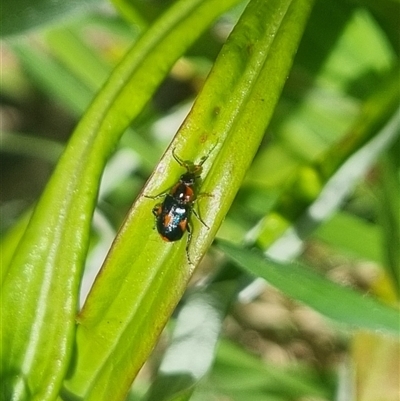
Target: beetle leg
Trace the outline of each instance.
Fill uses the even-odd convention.
[[[196,196],[196,200],[202,197],[214,197],[214,195],[209,193],[200,193]]]
[[[152,212],[155,217],[155,221],[153,226],[153,230],[155,229],[157,224],[157,220],[160,215],[162,212],[162,203],[158,203],[153,207]]]
[[[153,207],[152,212],[155,217],[157,217],[161,214],[162,210],[162,203],[158,203],[160,204],[157,204]]]
[[[210,229],[210,228],[203,220],[200,215],[195,209],[194,207],[192,210],[192,211],[195,216],[206,228]]]
[[[189,248],[192,238],[192,233],[191,228],[189,222],[187,224],[188,240],[187,238],[186,249],[186,253],[189,264],[193,265],[194,264],[191,260],[189,252]]]
[[[193,212],[193,213],[196,217],[203,225],[209,229],[210,228],[204,221],[201,217],[200,215],[200,211],[199,207],[197,212],[194,206],[192,210]],[[196,196],[196,200],[197,200],[202,197],[211,197],[215,196],[213,194],[205,193],[201,193]]]
[[[181,159],[175,152],[175,148],[176,150],[175,146],[172,150],[172,155],[173,157],[180,166],[185,168],[188,169],[188,163]]]
[[[201,158],[199,164],[197,165],[201,167],[208,158],[209,156],[215,148],[218,143],[217,141],[208,152],[206,155]]]
[[[153,199],[158,199],[164,196],[170,192],[170,190],[177,184],[175,184],[171,186],[167,188],[167,189],[156,195],[148,195],[144,194],[142,195],[146,198]]]

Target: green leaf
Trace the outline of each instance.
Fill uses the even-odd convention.
[[[357,119],[347,131],[346,135],[320,155],[316,161],[298,167],[284,184],[284,188],[272,211],[263,220],[259,225],[257,243],[263,248],[267,248],[288,229],[293,231],[292,226],[296,225],[296,231],[301,231],[300,238],[310,233],[315,226],[328,217],[340,204],[358,179],[362,177],[385,149],[391,146],[399,134],[398,128],[400,123],[400,111],[398,104],[400,97],[400,87],[395,84],[395,71],[389,71],[376,91],[365,101]],[[304,213],[306,206],[309,206],[308,212]]]
[[[243,269],[253,275],[264,278],[268,282],[289,296],[313,308],[324,315],[339,322],[354,328],[359,328],[395,334],[399,334],[399,314],[397,310],[386,306],[371,298],[334,283],[303,266],[292,263],[278,263],[263,256],[261,252],[248,250],[224,241],[220,241],[218,247],[223,250],[230,259]]]
[[[20,217],[17,223],[13,225],[1,239],[0,247],[1,251],[1,257],[0,280],[0,287],[2,286],[10,265],[12,258],[21,238],[22,237],[27,226],[31,215],[31,211],[25,213],[22,217]]]
[[[204,290],[195,291],[189,295],[177,318],[171,342],[164,356],[157,375],[145,399],[149,401],[180,400],[189,399],[199,381],[203,378],[210,369],[214,362],[217,342],[229,304],[237,290],[238,283],[234,280],[225,280],[227,281],[213,283]]]
[[[6,399],[51,401],[56,396],[67,369],[73,347],[76,309],[81,275],[88,246],[91,221],[102,171],[118,140],[133,118],[137,116],[179,56],[187,49],[211,21],[236,1],[232,0],[221,1],[217,7],[214,2],[197,0],[188,1],[184,0],[176,4],[156,23],[147,32],[126,55],[92,103],[77,127],[44,192],[19,243],[3,283],[2,300],[4,307],[2,319],[2,359],[0,375]]]
[[[348,213],[344,212],[340,212],[335,214],[332,218],[325,222],[317,229],[313,235],[317,238],[322,240],[353,256],[363,259],[371,260],[382,264],[382,251],[380,241],[381,232],[380,227]]]
[[[229,341],[222,340],[219,346],[214,367],[207,380],[194,395],[193,399],[198,401],[212,399],[217,391],[223,400],[224,396],[236,401],[242,400],[251,401],[277,400],[281,401],[301,398],[333,399],[332,391],[326,384],[321,386],[321,372],[315,375],[310,375],[305,367],[301,365],[295,368],[279,367],[261,360],[250,354]],[[214,391],[209,395],[203,391],[209,388]]]
[[[38,137],[32,138],[32,136],[16,133],[12,133],[4,131],[0,133],[0,151],[7,153],[9,153],[31,157],[36,157],[47,161],[52,164],[56,163],[62,153],[64,147],[61,143],[47,139]]]
[[[381,187],[379,193],[379,199],[381,200],[380,209],[380,218],[383,228],[383,250],[385,263],[388,273],[392,280],[398,298],[400,298],[400,191],[399,168],[399,159],[400,142],[399,138],[392,148],[385,154],[380,163],[380,169],[382,174],[381,183]]]
[[[47,54],[39,50],[27,43],[21,42],[17,42],[12,45],[13,50],[18,57],[27,74],[32,77],[35,82],[41,89],[70,110],[74,114],[80,116],[87,107],[92,99],[93,93]]]
[[[90,3],[95,3],[97,0],[87,0],[83,2],[79,0],[72,1],[54,0],[16,0],[12,1],[2,1],[1,6],[0,35],[5,36],[19,34],[25,31],[39,26],[45,23],[50,23],[65,17],[74,13],[81,13],[87,8]]]
[[[52,55],[79,79],[79,81],[94,92],[98,90],[105,82],[112,67],[94,51],[92,47],[85,43],[79,30],[75,27],[54,29],[46,33],[46,42],[50,49]],[[79,63],[75,62],[79,59]]]
[[[169,188],[183,172],[171,155],[172,147],[180,157],[197,162],[213,149],[203,167],[201,193],[212,194],[199,200],[199,210],[210,229],[193,220],[193,237],[188,250],[193,264],[197,264],[208,247],[232,202],[247,169],[260,143],[277,101],[289,70],[311,6],[309,0],[283,1],[256,0],[251,2],[223,48],[213,69],[202,91],[177,135],[176,139],[164,156],[142,194],[155,195]],[[80,314],[77,335],[77,359],[71,369],[71,377],[65,386],[68,391],[88,400],[122,399],[133,379],[153,348],[159,334],[180,298],[193,271],[193,266],[188,263],[186,252],[186,237],[178,243],[165,243],[153,229],[151,210],[155,202],[141,195],[134,205],[120,231]],[[191,21],[180,35],[186,35],[194,27]],[[204,7],[215,8],[216,2],[204,3]],[[122,382],[115,381],[116,371]]]

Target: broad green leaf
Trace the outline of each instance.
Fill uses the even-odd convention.
[[[277,101],[289,70],[312,3],[306,0],[286,1],[253,0],[250,4],[224,46],[206,83],[172,145],[164,156],[143,192],[147,195],[155,195],[169,188],[183,172],[171,155],[171,147],[182,158],[197,162],[205,155],[210,154],[203,166],[201,193],[212,194],[198,201],[199,211],[210,229],[193,220],[193,237],[188,250],[193,266],[188,262],[186,251],[186,237],[178,243],[165,243],[153,229],[151,210],[156,201],[140,196],[120,231],[80,314],[77,332],[77,359],[71,369],[71,377],[66,384],[67,390],[88,400],[121,399],[152,349],[159,334],[181,296],[194,268],[210,244],[239,187],[245,173],[260,143]],[[116,371],[122,378],[118,384],[114,379]]]
[[[287,295],[311,307],[326,316],[350,327],[371,330],[382,333],[399,334],[399,311],[384,305],[372,298],[361,294],[332,282],[303,266],[293,263],[278,263],[263,256],[261,252],[255,250],[251,251],[221,240],[218,245],[233,262],[249,273],[263,278],[272,285],[279,289]]]
[[[230,0],[218,2],[195,0],[189,1],[185,0],[175,4],[159,21],[155,23],[127,54],[94,100],[77,127],[54,173],[37,205],[26,230],[19,243],[3,283],[2,292],[3,313],[2,318],[2,360],[0,373],[4,397],[17,400],[51,400],[56,396],[68,366],[73,346],[76,308],[81,274],[87,251],[91,221],[103,168],[118,140],[131,121],[142,109],[177,59],[208,25],[236,1]]]

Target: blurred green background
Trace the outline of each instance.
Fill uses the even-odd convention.
[[[344,287],[349,287],[391,306],[398,304],[399,286],[400,143],[399,138],[399,42],[400,8],[397,0],[321,1],[316,2],[293,65],[267,133],[217,238],[238,241],[244,239],[266,251],[291,226],[301,233],[301,249],[289,251],[304,265]],[[2,4],[1,87],[1,235],[6,235],[23,213],[35,204],[76,124],[113,69],[136,40],[173,2],[157,0],[98,2],[29,2],[21,1]],[[207,375],[197,384],[191,400],[247,401],[276,400],[320,401],[327,400],[397,401],[399,389],[399,347],[395,338],[328,319],[295,298],[269,285],[246,287],[252,281],[240,274],[237,285],[248,290],[231,299],[227,296],[219,343]],[[245,7],[244,2],[223,15],[190,49],[175,65],[150,102],[124,135],[105,170],[93,225],[93,235],[82,292],[84,298],[92,280],[128,210],[189,110],[228,35]],[[177,323],[173,316],[151,358],[144,367],[129,396],[130,400],[142,400],[151,383],[157,383],[157,369]],[[209,281],[222,265],[220,251],[211,251],[193,277],[187,298],[178,309],[190,304],[192,294],[200,284]],[[334,176],[339,179],[328,198],[338,207],[322,203],[322,221],[311,221],[310,209]],[[148,399],[163,399],[153,387]]]

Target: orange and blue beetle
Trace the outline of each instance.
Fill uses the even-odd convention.
[[[192,232],[190,218],[192,212],[205,227],[209,228],[194,208],[194,203],[200,196],[213,196],[205,193],[197,194],[197,186],[201,178],[202,166],[215,146],[214,146],[207,155],[202,158],[198,164],[183,160],[178,157],[175,152],[175,147],[172,151],[172,155],[179,165],[185,168],[186,172],[181,175],[177,183],[169,190],[155,196],[145,196],[149,198],[156,199],[164,196],[163,202],[156,205],[152,211],[156,219],[156,228],[162,239],[168,242],[179,241],[187,230],[188,236],[186,248],[187,257],[190,264],[192,264],[189,253],[189,247],[192,236]]]

